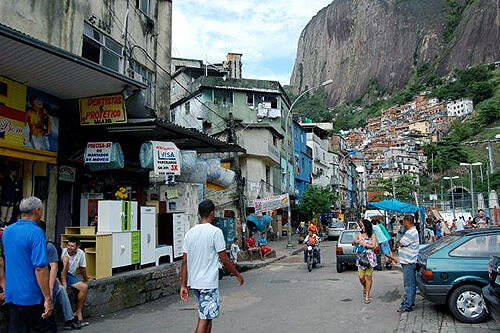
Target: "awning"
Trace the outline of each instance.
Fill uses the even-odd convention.
[[[128,87],[134,89],[143,89],[147,86],[133,79],[74,54],[41,41],[6,26],[0,24],[0,71],[1,75],[62,99],[71,99],[116,93]]]
[[[151,141],[165,141],[175,143],[178,148],[182,150],[195,150],[199,153],[208,153],[241,152],[246,153],[245,149],[237,145],[224,142],[196,130],[185,128],[169,122],[155,119],[129,119],[127,124],[103,126],[89,126],[82,128],[78,131],[67,134],[69,139],[75,147],[79,147],[80,151],[70,159],[77,160],[83,152],[83,148],[88,140],[120,142],[126,156],[134,156],[138,162],[140,147],[144,142]]]
[[[18,146],[2,143],[0,142],[0,156],[6,156],[28,160],[44,162],[55,164],[57,163],[57,153],[53,152]]]

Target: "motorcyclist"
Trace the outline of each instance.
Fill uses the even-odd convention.
[[[316,234],[317,230],[317,229],[314,225],[312,225],[308,227],[308,234],[304,240],[305,245],[309,245],[313,246],[313,254],[316,253],[317,258],[317,262],[320,263],[321,262],[319,245],[320,239],[318,235]],[[305,249],[304,252],[304,261],[307,261],[307,249]]]

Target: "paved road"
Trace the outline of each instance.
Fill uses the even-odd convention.
[[[357,273],[354,269],[338,274],[335,269],[334,242],[324,242],[322,246],[323,266],[308,273],[300,255],[289,257],[263,268],[243,273],[246,281],[243,287],[239,287],[235,279],[227,276],[221,281],[220,288],[222,302],[220,318],[214,321],[213,332],[288,332],[327,332],[354,331],[387,332],[396,331],[401,317],[396,312],[402,296],[401,273],[397,271],[375,271],[372,304],[364,305],[362,291],[357,278]],[[92,324],[81,332],[193,332],[196,325],[196,304],[192,294],[189,303],[184,303],[175,295],[97,319],[92,317]]]

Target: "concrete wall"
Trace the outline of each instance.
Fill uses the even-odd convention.
[[[0,2],[0,22],[42,41],[81,56],[82,52],[84,22],[89,24],[124,47],[125,51],[120,72],[125,75],[129,75],[127,59],[132,58],[156,74],[156,85],[155,98],[157,115],[161,118],[169,118],[170,92],[170,77],[158,67],[160,66],[169,71],[171,58],[172,4],[171,0],[151,0],[151,7],[149,15],[143,14],[136,6],[136,2],[132,0],[97,0],[81,1],[75,0],[57,1],[18,0]],[[129,3],[128,27],[126,36],[123,35],[127,8]],[[146,51],[150,58],[149,60],[141,49]]]

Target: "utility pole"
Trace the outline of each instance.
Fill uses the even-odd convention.
[[[236,180],[238,199],[238,208],[240,216],[242,229],[241,231],[242,247],[244,249],[246,249],[246,235],[247,231],[246,218],[246,210],[244,189],[245,187],[245,182],[242,176],[239,159],[238,152],[233,152],[233,169],[236,175]],[[232,113],[229,113],[229,123],[227,124],[229,133],[227,142],[232,144],[237,145],[237,138],[235,130],[235,122]]]

